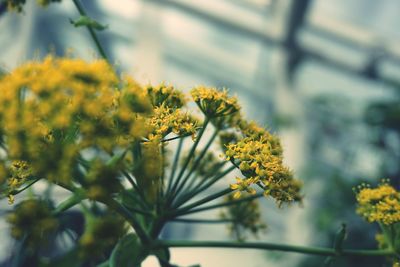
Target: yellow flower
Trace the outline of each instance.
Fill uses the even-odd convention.
[[[294,179],[292,173],[287,167],[283,165],[282,153],[282,149],[280,145],[279,139],[254,123],[249,123],[242,121],[240,125],[244,139],[236,140],[232,143],[226,145],[226,149],[225,154],[227,159],[231,160],[240,170],[245,177],[247,177],[245,187],[243,187],[244,183],[240,180],[239,183],[243,188],[250,188],[251,185],[255,184],[264,189],[265,196],[271,196],[279,203],[301,201],[302,198],[300,192],[301,184],[298,180]]]
[[[215,88],[209,88],[201,86],[195,88],[191,90],[191,94],[193,99],[202,111],[207,117],[212,118],[230,115],[240,110],[240,107],[237,101],[237,97],[229,97],[226,90],[221,91]]]
[[[147,119],[147,124],[151,127],[152,131],[151,134],[159,136],[161,138],[163,138],[172,132],[177,135],[180,136],[192,135],[196,133],[198,126],[198,122],[195,118],[179,109],[180,108],[173,109],[163,104],[161,106],[157,106],[154,108],[154,112],[152,116]]]
[[[71,179],[73,167],[81,150],[89,148],[100,149],[110,153],[115,149],[141,139],[150,130],[144,124],[144,118],[151,113],[152,107],[145,90],[130,78],[119,79],[108,63],[103,60],[97,60],[89,63],[79,59],[59,58],[48,56],[42,62],[34,61],[25,63],[0,79],[0,127],[3,131],[5,144],[8,149],[8,160],[15,160],[23,159],[28,162],[36,175],[52,180],[67,182]],[[15,186],[14,180],[10,186]]]
[[[183,107],[186,103],[185,95],[180,91],[175,89],[174,87],[169,85],[165,85],[163,82],[161,85],[155,86],[153,86],[149,85],[145,88],[154,107],[163,105],[167,107],[172,109],[179,108]]]
[[[371,188],[367,185],[363,185],[359,187],[356,193],[356,198],[358,203],[357,212],[359,214],[370,222],[379,222],[388,225],[396,223],[400,221],[400,193],[394,188],[385,181],[376,188]]]
[[[233,198],[236,199],[240,198],[243,191],[244,191],[252,195],[256,194],[256,190],[255,189],[250,187],[251,184],[254,184],[255,178],[252,178],[242,179],[238,177],[236,179],[237,182],[235,184],[231,184],[230,187],[233,190],[239,190],[235,192],[234,191]]]

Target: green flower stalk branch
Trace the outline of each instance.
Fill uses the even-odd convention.
[[[185,248],[198,247],[225,248],[250,249],[270,250],[275,251],[293,252],[298,253],[315,255],[324,256],[338,256],[338,252],[330,248],[310,247],[306,247],[289,245],[285,245],[270,243],[251,242],[241,243],[226,242],[210,241],[190,241],[168,240],[164,240],[154,244],[154,247],[159,248],[170,247],[176,247]],[[392,256],[394,251],[388,250],[342,250],[339,254],[339,256],[368,256],[374,257],[379,256]]]
[[[36,261],[41,266],[104,266],[139,266],[150,255],[157,256],[161,266],[172,266],[169,248],[186,247],[230,248],[272,250],[335,257],[358,256],[387,258],[399,267],[400,239],[400,193],[385,180],[376,189],[366,184],[356,188],[357,212],[370,223],[378,223],[381,231],[377,236],[378,250],[349,249],[345,245],[347,233],[343,225],[333,248],[323,248],[245,241],[249,234],[259,238],[266,225],[263,221],[259,201],[274,201],[280,209],[303,203],[302,183],[283,162],[283,151],[279,137],[254,122],[244,118],[237,98],[230,95],[227,90],[204,86],[192,87],[189,95],[168,84],[142,86],[130,76],[119,77],[109,62],[95,32],[105,27],[88,18],[78,0],[73,1],[82,17],[72,23],[76,26],[87,26],[102,58],[89,62],[79,59],[48,56],[41,60],[27,62],[0,78],[0,196],[13,205],[7,216],[11,231],[11,236],[26,246],[25,256]],[[162,231],[172,223],[226,225],[232,241],[161,240]],[[56,237],[75,230],[74,225],[65,226],[73,212],[80,214],[83,219],[83,232],[75,231],[71,249],[53,257],[44,257],[40,252],[55,242]],[[37,183],[47,186],[49,193],[54,186],[64,189],[69,195],[56,206],[55,194],[41,194],[37,187]],[[8,0],[9,9],[22,11],[24,1]],[[214,218],[196,218],[191,215],[214,209]],[[44,5],[57,1],[38,1]],[[30,194],[21,194],[28,189]]]
[[[99,40],[95,31],[98,30],[103,30],[107,27],[101,25],[97,22],[92,19],[89,18],[86,13],[79,0],[73,0],[73,2],[77,9],[81,17],[78,21],[71,21],[71,23],[76,26],[74,27],[84,26],[88,29],[90,36],[92,39],[98,51],[102,58],[109,62],[109,60]]]

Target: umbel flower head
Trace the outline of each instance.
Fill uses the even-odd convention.
[[[372,188],[368,185],[364,184],[355,189],[357,202],[358,202],[357,213],[364,217],[364,218],[370,222],[377,222],[382,223],[385,225],[389,225],[397,223],[400,221],[400,194],[395,188],[388,184],[388,181],[384,180],[377,188]]]
[[[279,204],[301,201],[302,197],[300,193],[301,183],[299,180],[293,178],[292,172],[283,164],[282,149],[278,138],[259,126],[255,123],[242,120],[239,126],[239,128],[243,137],[235,142],[227,144],[225,154],[227,159],[237,166],[245,177],[244,179],[237,179],[237,183],[231,185],[231,189],[237,190],[234,195],[236,199],[241,196],[241,192],[245,191],[251,194],[257,193],[253,186],[256,185],[264,191],[264,195],[273,197]]]
[[[213,118],[230,115],[240,110],[240,106],[239,105],[236,97],[230,97],[226,90],[221,91],[215,88],[210,88],[201,86],[195,88],[191,90],[191,94],[193,99],[205,115],[210,118]]]
[[[151,113],[152,108],[145,92],[141,87],[129,79],[121,80],[116,76],[110,65],[103,60],[98,60],[88,63],[80,59],[62,58],[55,58],[49,55],[41,62],[35,61],[26,63],[0,79],[0,126],[4,148],[9,162],[16,161],[27,162],[33,175],[55,181],[68,183],[74,166],[82,150],[91,148],[109,153],[120,147],[124,147],[140,139],[149,131],[149,127],[145,126],[144,121],[145,116]],[[13,164],[4,161],[5,168],[13,168]],[[24,180],[20,177],[11,181],[14,185],[17,181]]]
[[[153,114],[146,119],[146,124],[150,126],[152,130],[147,137],[150,140],[161,140],[169,134],[173,133],[178,136],[194,135],[199,127],[200,122],[188,112],[184,110],[186,103],[185,97],[183,93],[172,86],[168,86],[163,83],[157,86],[146,86],[147,95],[153,106]]]

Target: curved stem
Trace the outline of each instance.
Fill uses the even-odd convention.
[[[109,62],[109,60],[103,48],[100,43],[98,38],[94,30],[91,26],[86,26],[89,32],[91,37],[94,42],[96,47],[102,58]],[[72,0],[81,16],[87,16],[86,12],[85,11],[79,1],[80,0]]]
[[[154,245],[156,248],[173,247],[202,247],[225,248],[236,248],[247,249],[245,248],[253,249],[270,250],[308,254],[324,256],[338,256],[336,251],[331,248],[311,247],[303,246],[298,246],[281,244],[269,243],[257,243],[253,242],[245,243],[217,241],[197,241],[175,240],[163,240],[155,243]],[[339,255],[340,256],[370,256],[374,257],[381,256],[393,256],[396,254],[391,250],[366,250],[344,249]]]

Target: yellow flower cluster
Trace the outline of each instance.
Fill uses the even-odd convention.
[[[120,81],[111,68],[103,59],[88,63],[82,60],[65,58],[54,58],[49,56],[42,62],[29,62],[19,67],[11,73],[0,80],[0,125],[5,143],[7,158],[11,160],[22,160],[28,162],[36,176],[54,181],[68,182],[71,177],[73,166],[80,151],[91,147],[109,152],[116,148],[127,145],[136,140],[140,139],[148,130],[144,123],[145,114],[151,113],[151,105],[143,89],[131,80]]]
[[[147,138],[150,140],[161,140],[170,133],[173,133],[179,136],[194,135],[199,127],[199,121],[182,109],[185,107],[186,101],[184,94],[180,91],[171,86],[168,86],[164,84],[160,84],[159,86],[147,86],[146,88],[148,96],[153,106],[153,115],[147,118],[146,124],[150,126],[152,130]]]
[[[173,133],[179,136],[194,135],[199,127],[199,123],[194,117],[187,113],[186,113],[179,108],[175,109],[169,107],[164,105],[154,107],[154,112],[152,116],[148,118],[147,123],[153,130],[150,135],[148,139],[158,139],[160,140],[172,132]]]
[[[193,99],[205,115],[210,118],[213,118],[230,115],[240,110],[240,105],[239,105],[236,97],[229,97],[226,90],[221,91],[215,88],[209,88],[201,86],[195,88],[191,90],[191,94]]]
[[[359,187],[356,196],[358,203],[357,213],[358,213],[370,222],[378,222],[382,223],[386,225],[390,225],[396,223],[400,221],[400,193],[386,182],[384,182],[376,188],[371,188],[367,185],[363,185]]]
[[[32,174],[32,173],[31,169],[26,161],[16,160],[11,163],[10,170],[10,176],[8,179],[7,187],[8,189],[8,196],[9,204],[12,204],[14,201],[14,196],[13,191],[18,189],[21,185],[23,185]]]
[[[263,189],[265,196],[272,196],[279,204],[286,202],[301,201],[300,188],[301,190],[301,182],[293,178],[292,172],[287,167],[283,165],[282,149],[278,138],[259,126],[253,122],[249,123],[243,120],[239,126],[244,137],[235,143],[227,144],[225,154],[227,159],[232,161],[240,170],[246,179],[238,179],[236,184],[231,185],[231,189],[238,190],[234,195],[238,199],[241,195],[240,191],[246,191],[251,194],[256,193],[255,189],[249,186],[256,185]]]
[[[148,94],[150,99],[153,106],[159,106],[164,105],[171,108],[179,108],[183,107],[186,103],[185,95],[180,91],[175,89],[173,86],[167,85],[163,83],[157,86],[153,86],[149,85],[146,88]]]
[[[139,164],[133,172],[138,184],[146,198],[149,203],[154,203],[156,199],[158,190],[160,190],[163,185],[161,183],[161,177],[163,170],[163,159],[161,149],[162,144],[157,139],[147,142],[143,143],[141,149],[141,164]]]

